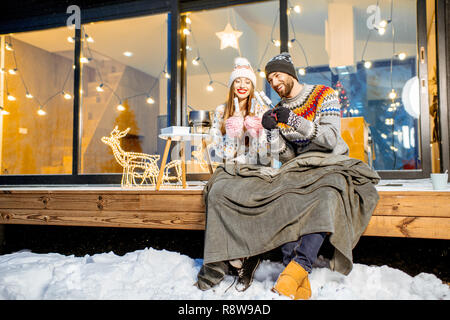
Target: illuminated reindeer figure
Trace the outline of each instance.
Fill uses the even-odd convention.
[[[151,155],[142,153],[130,152],[126,152],[121,148],[119,139],[123,138],[129,132],[130,128],[120,132],[117,125],[111,133],[109,137],[102,137],[101,141],[111,147],[116,160],[123,168],[123,174],[121,183],[122,187],[128,187],[149,185],[153,186],[156,185],[159,172],[159,168],[157,162],[161,156],[157,155]],[[179,183],[181,183],[181,160],[174,160],[167,165],[162,180],[163,183],[171,180],[175,180]],[[169,168],[175,168],[177,177],[169,177]],[[136,179],[140,180],[140,183],[136,183]]]

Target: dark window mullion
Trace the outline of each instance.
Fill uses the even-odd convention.
[[[73,106],[73,130],[72,171],[72,175],[79,175],[81,150],[80,148],[82,128],[81,127],[81,95],[80,91],[81,87],[81,61],[80,63],[82,40],[82,33],[81,28],[75,28],[75,39],[74,62],[74,88],[73,95],[74,93]]]
[[[280,25],[280,53],[283,52],[288,52],[288,44],[289,38],[288,40],[289,35],[288,18],[287,14],[288,6],[288,0],[279,0],[279,5],[280,17],[279,21]]]

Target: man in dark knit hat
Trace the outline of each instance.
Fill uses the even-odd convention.
[[[277,146],[275,150],[272,148],[272,153],[278,153],[279,159],[283,163],[307,151],[319,151],[347,155],[349,150],[347,145],[340,135],[340,107],[337,95],[333,89],[322,85],[311,85],[299,83],[295,68],[289,53],[284,52],[270,59],[265,68],[265,72],[268,82],[281,98],[280,102],[274,110],[269,110],[263,115],[262,124],[267,131],[267,135],[272,146]],[[280,294],[292,297],[296,299],[307,299],[312,295],[308,277],[326,234],[323,232],[304,235],[296,241],[287,243],[282,246],[283,262],[286,267],[279,277],[273,290]]]

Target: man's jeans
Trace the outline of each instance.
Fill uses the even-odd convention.
[[[313,263],[316,261],[319,250],[327,234],[325,231],[321,233],[314,233],[305,235],[300,237],[298,241],[289,242],[283,245],[281,248],[283,256],[283,264],[286,265],[292,260],[296,261],[298,263],[309,273],[311,272]]]

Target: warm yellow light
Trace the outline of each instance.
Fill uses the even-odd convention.
[[[372,62],[370,61],[365,61],[364,63],[364,67],[367,69],[371,68],[372,66]]]
[[[265,78],[266,76],[264,71],[260,71],[259,74],[259,75],[261,78]]]
[[[298,71],[298,73],[302,76],[303,76],[307,73],[306,72],[305,68],[300,68]]]
[[[383,35],[385,33],[386,29],[382,27],[378,28],[378,31],[379,35]]]
[[[401,60],[404,60],[406,57],[407,56],[406,53],[402,52],[398,54],[398,58]]]
[[[69,36],[67,39],[68,42],[70,43],[74,43],[74,38]]]
[[[13,95],[7,94],[7,99],[10,101],[15,101],[16,99]]]
[[[103,85],[104,84],[100,84],[100,85],[96,87],[97,92],[104,92]]]
[[[46,113],[42,108],[39,108],[37,112],[37,113],[39,116],[43,116],[47,114]]]
[[[89,63],[89,59],[85,57],[81,57],[80,60],[81,63]]]
[[[193,65],[198,66],[199,64],[198,60],[201,58],[198,57],[194,59],[193,58],[192,63]]]
[[[296,13],[300,13],[301,11],[301,7],[299,5],[295,5],[294,8],[293,8]]]
[[[190,34],[190,30],[188,28],[184,28],[183,31],[183,32],[185,35],[189,35]]]
[[[188,16],[187,18],[186,16],[185,21],[187,24],[191,24],[191,20]]]
[[[133,53],[129,51],[126,51],[122,54],[128,57],[130,57],[134,54]]]
[[[276,47],[280,47],[281,43],[280,40],[272,40],[272,41]]]
[[[164,72],[164,76],[168,79],[170,79],[170,74],[168,72]]]
[[[215,90],[214,89],[211,84],[210,84],[206,87],[207,91],[211,92]]]
[[[155,102],[153,98],[149,96],[146,100],[147,103],[150,104],[154,104]]]
[[[87,39],[87,42],[93,43],[94,41],[94,40],[91,36],[87,36],[86,41]]]
[[[8,43],[7,42],[5,46],[6,50],[11,51],[13,51],[12,45]]]
[[[33,98],[33,95],[27,92],[26,94],[26,98],[30,99]]]
[[[120,111],[124,111],[125,109],[125,107],[121,104],[120,103],[117,107],[117,110]]]
[[[8,73],[9,71],[9,74],[14,75],[18,74],[17,73],[17,68],[13,69],[9,69]]]
[[[11,114],[7,111],[3,109],[2,109],[0,113],[3,115],[8,115]]]
[[[392,89],[388,96],[389,96],[390,99],[394,100],[397,96],[397,94],[394,89]]]
[[[72,98],[72,96],[68,93],[62,92],[63,95],[66,100],[68,100]]]
[[[388,23],[386,20],[382,20],[381,22],[380,20],[379,27],[382,28],[386,28],[386,27]]]

